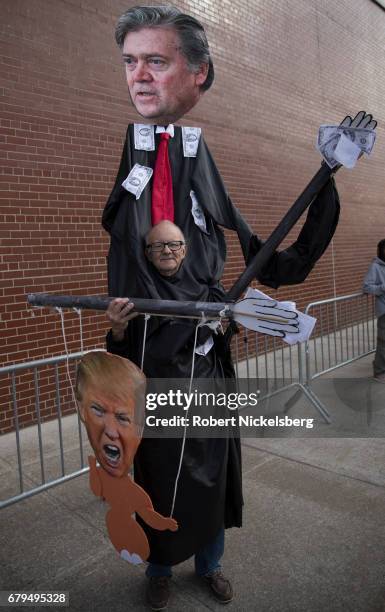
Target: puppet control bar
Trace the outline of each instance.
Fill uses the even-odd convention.
[[[235,303],[229,304],[218,302],[196,302],[188,301],[129,298],[134,305],[133,312],[150,315],[170,317],[178,317],[203,320],[205,324],[211,321],[226,318],[239,323],[247,329],[285,338],[286,333],[299,333],[298,317],[296,312],[282,307],[276,301],[266,297],[255,297],[248,297]],[[38,293],[28,295],[28,302],[33,306],[42,306],[91,309],[96,310],[106,310],[114,298],[99,296],[69,296]]]
[[[200,302],[169,300],[143,299],[141,298],[129,298],[134,305],[133,312],[164,316],[178,316],[201,319],[203,315],[209,319],[215,319],[221,317],[228,318],[232,318],[233,314],[231,304],[216,302]],[[111,297],[93,296],[78,296],[58,295],[43,293],[37,293],[27,295],[28,303],[33,306],[75,308],[88,309],[106,311],[111,301],[116,298]]]

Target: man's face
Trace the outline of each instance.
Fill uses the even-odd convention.
[[[86,427],[89,440],[99,464],[112,476],[121,477],[127,475],[132,463],[141,439],[138,434],[137,426],[134,422],[135,402],[134,394],[131,388],[127,388],[127,394],[124,400],[112,394],[102,392],[91,385],[85,390],[80,407],[80,411]]]
[[[172,250],[169,245],[162,246],[161,250],[154,250],[154,248],[146,248],[146,256],[151,262],[162,276],[172,276],[178,271],[186,254],[186,248],[184,244],[177,250]],[[147,245],[154,245],[157,243],[184,241],[183,235],[177,227],[167,222],[161,222],[150,232],[147,238]]]
[[[174,28],[157,27],[155,28],[144,28],[138,31],[128,33],[125,39],[123,49],[123,57],[126,67],[126,76],[131,99],[136,109],[141,116],[147,119],[153,119],[158,124],[167,125],[176,121],[190,110],[199,100],[201,93],[200,86],[206,81],[208,66],[203,64],[198,73],[194,73],[189,70],[187,62],[180,49],[180,41],[179,36]]]

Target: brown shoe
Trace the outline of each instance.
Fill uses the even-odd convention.
[[[168,576],[162,576],[158,577],[150,577],[149,582],[147,588],[147,600],[151,607],[151,610],[156,611],[160,611],[166,609],[167,607],[170,595],[170,585],[169,587],[170,579]]]
[[[232,601],[234,597],[233,589],[230,581],[224,576],[222,572],[218,569],[213,572],[212,574],[204,576],[205,581],[207,582],[210,588],[212,593],[217,601],[223,604],[226,604]]]

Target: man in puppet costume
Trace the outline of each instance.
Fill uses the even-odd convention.
[[[241,527],[243,501],[242,497],[240,443],[232,434],[219,439],[186,438],[184,448],[182,438],[156,438],[144,437],[135,459],[135,480],[150,496],[156,510],[165,515],[170,515],[182,449],[183,453],[173,515],[178,523],[178,531],[174,533],[156,531],[142,524],[150,543],[149,565],[145,573],[150,578],[148,597],[153,609],[168,603],[168,580],[172,573],[172,567],[194,555],[197,575],[208,578],[211,591],[223,604],[232,600],[233,594],[231,584],[221,571],[221,560],[224,550],[224,528]],[[188,319],[175,319],[151,317],[147,324],[143,369],[149,380],[163,378],[170,384],[169,379],[189,379],[191,372],[196,322]],[[143,245],[148,266],[154,272],[154,280],[163,293],[169,286],[184,287],[186,261],[193,256],[180,229],[170,221],[162,221],[149,231]],[[111,302],[107,314],[112,326],[107,336],[107,350],[140,364],[144,334],[144,319],[131,314],[132,305],[127,298],[117,298]],[[204,327],[199,332],[195,354],[194,379],[209,379],[214,391],[224,391],[225,378],[235,378],[229,350],[220,336],[211,339],[211,331]],[[209,287],[195,281],[196,297],[203,301],[222,301],[225,292],[219,283]]]
[[[110,507],[106,517],[106,523],[111,541],[121,557],[131,563],[137,564],[147,559],[149,555],[148,541],[142,528],[132,517],[134,511],[155,530],[177,530],[177,524],[174,519],[165,517],[154,511],[150,498],[128,475],[141,440],[144,418],[146,380],[142,372],[132,363],[124,358],[101,351],[86,353],[78,365],[75,392],[81,418],[86,428],[89,440],[96,457],[89,456],[90,476],[90,486],[93,494],[106,500]],[[98,459],[100,467],[95,464]]]
[[[116,40],[122,51],[131,101],[142,118],[135,125],[129,125],[115,184],[104,210],[102,222],[111,239],[108,257],[108,295],[195,301],[216,301],[224,295],[220,285],[226,257],[226,244],[221,226],[237,232],[246,263],[261,248],[261,243],[231,201],[199,127],[181,127],[172,125],[194,106],[214,82],[214,70],[204,28],[195,18],[170,6],[132,7],[119,18],[116,30]],[[239,442],[232,439],[220,440],[214,449],[212,440],[192,442],[184,461],[185,471],[181,474],[177,502],[183,499],[186,510],[182,519],[177,516],[179,531],[174,534],[161,533],[150,539],[152,576],[162,579],[171,573],[171,566],[212,545],[212,559],[218,559],[223,548],[223,527],[240,526],[242,504]],[[287,249],[273,255],[258,280],[272,287],[302,282],[329,244],[338,222],[339,200],[331,179],[311,204],[305,223],[295,243]],[[148,377],[189,378],[196,325],[185,320],[161,320],[151,317],[147,336],[144,371]],[[187,255],[175,275],[165,276],[149,259],[144,241],[151,227],[163,220],[174,222],[183,233],[187,246]],[[155,445],[164,441],[145,440],[137,454],[135,476],[156,488],[157,479],[161,477],[171,492],[175,477],[169,472],[160,475],[161,454]],[[197,360],[196,377],[220,379],[228,367],[232,371],[227,349],[216,346]],[[140,325],[129,323],[128,332],[120,347],[110,335],[107,345],[110,351],[126,355],[139,365],[138,353],[144,339]],[[214,594],[222,603],[232,599],[232,586],[221,574],[218,565],[207,573]],[[201,511],[201,499],[192,494],[195,484],[201,486],[207,482],[205,502],[208,518],[200,531],[198,518],[192,525],[191,510]],[[149,596],[154,610],[166,606],[168,597],[168,585],[160,579],[157,608],[156,589]],[[210,483],[206,476],[213,473],[220,494],[210,501]],[[180,452],[175,442],[167,465],[177,462]],[[196,480],[197,457],[203,460],[204,467]],[[223,458],[221,470],[215,472],[217,455]],[[183,531],[184,520],[192,529]],[[160,506],[159,511],[167,514],[167,508]],[[120,303],[119,308],[127,308],[126,303]],[[206,574],[203,567],[197,573]]]

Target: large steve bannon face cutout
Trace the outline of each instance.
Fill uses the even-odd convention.
[[[201,88],[207,77],[208,65],[203,64],[192,72],[185,57],[182,53],[179,35],[173,27],[156,27],[141,29],[127,34],[123,46],[123,58],[126,68],[126,78],[131,99],[138,113],[146,119],[151,119],[156,123],[163,125],[175,122],[189,111],[198,101],[202,93]]]

